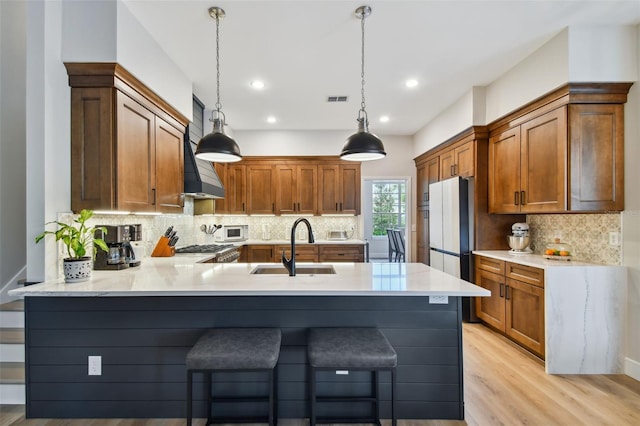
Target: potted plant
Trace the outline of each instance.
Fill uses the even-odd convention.
[[[46,230],[35,238],[36,244],[40,241],[48,234],[55,235],[56,241],[62,240],[67,250],[68,257],[63,259],[63,265],[65,280],[67,282],[78,282],[87,280],[90,278],[96,253],[98,248],[108,253],[108,248],[103,239],[94,237],[95,231],[99,228],[105,235],[107,231],[105,227],[88,227],[86,223],[93,215],[93,211],[89,210],[83,209],[78,217],[73,219],[73,224],[68,224],[57,221],[47,222],[45,226],[53,223],[57,224],[58,229],[54,231],[48,231]],[[92,256],[88,256],[87,252],[91,244],[93,245]]]

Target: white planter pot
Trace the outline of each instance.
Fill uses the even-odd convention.
[[[80,282],[88,280],[91,276],[91,272],[93,267],[93,262],[91,257],[84,257],[80,259],[63,259],[63,265],[65,280],[65,282],[70,283]]]

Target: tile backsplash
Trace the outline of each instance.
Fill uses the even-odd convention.
[[[577,260],[602,264],[617,265],[621,264],[621,246],[609,246],[609,232],[621,232],[621,213],[607,213],[605,214],[563,214],[527,215],[527,222],[530,226],[530,247],[536,254],[543,254],[547,243],[554,242],[554,238],[559,237],[562,242],[570,244],[573,249],[573,257]]]

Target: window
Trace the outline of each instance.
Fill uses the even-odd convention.
[[[405,181],[387,180],[385,181],[375,181],[372,183],[373,217],[373,236],[387,236],[386,228],[405,228],[406,224],[406,186]]]

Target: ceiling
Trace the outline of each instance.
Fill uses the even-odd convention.
[[[628,25],[640,23],[640,1],[542,0],[525,1],[449,0],[388,0],[362,1],[336,0],[234,1],[198,0],[122,0],[140,22],[193,82],[194,93],[211,109],[216,101],[215,22],[208,14],[209,6],[223,7],[227,16],[220,21],[221,104],[229,126],[236,130],[286,129],[307,130],[355,130],[360,101],[361,34],[360,20],[353,15],[356,8],[364,4],[371,6],[373,14],[365,20],[365,92],[371,132],[381,134],[412,135],[445,108],[475,86],[486,86],[534,51],[567,26],[602,25]],[[327,103],[327,96],[349,96],[346,103]],[[264,80],[265,88],[260,91],[250,88],[250,82],[257,79]],[[408,78],[418,79],[418,85],[411,89],[404,86]],[[270,114],[279,120],[271,125],[266,120]],[[387,123],[378,122],[381,115],[390,116]]]

